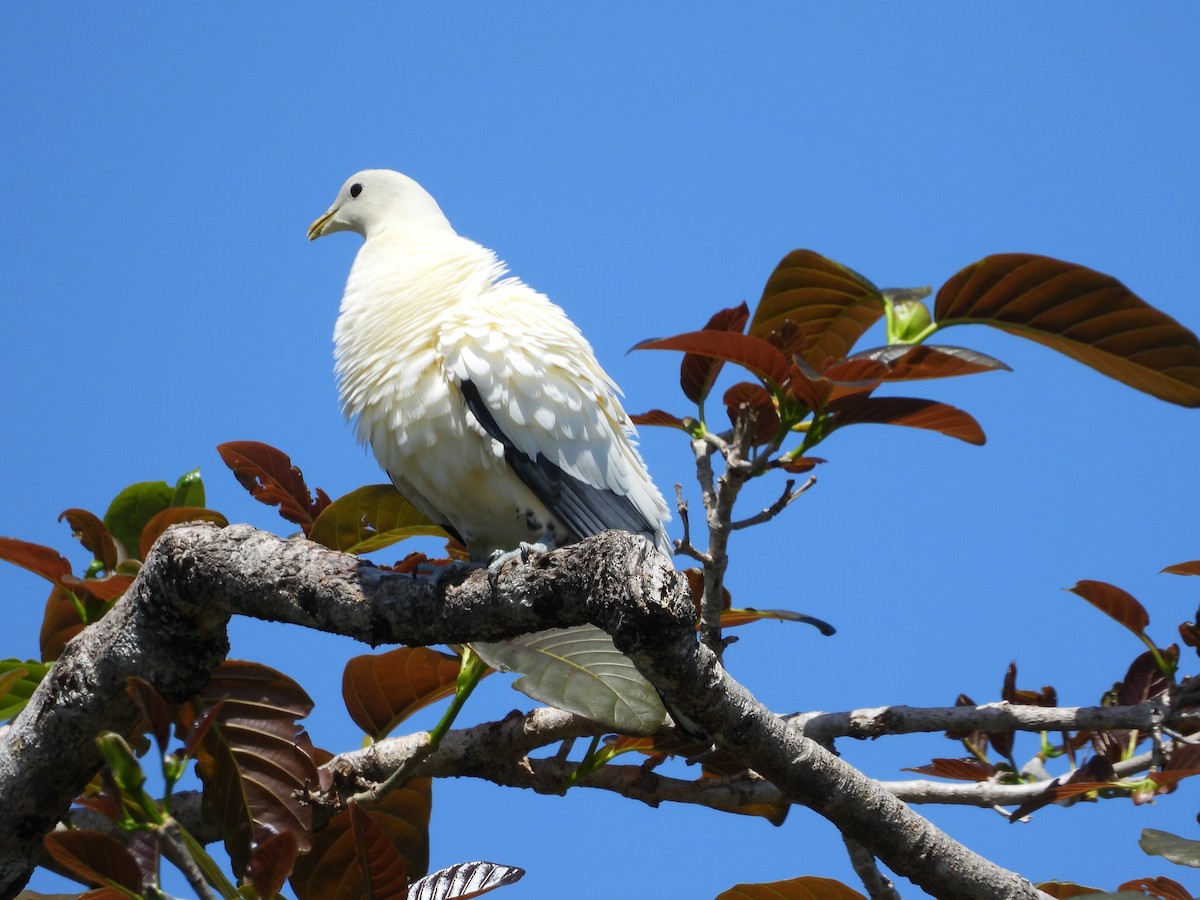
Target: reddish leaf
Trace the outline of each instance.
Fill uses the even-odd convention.
[[[1171,685],[1171,680],[1162,673],[1152,653],[1148,651],[1139,655],[1133,662],[1117,690],[1117,704],[1122,705],[1133,705],[1161,697]],[[1159,653],[1169,662],[1178,660],[1178,647],[1173,647]]]
[[[71,573],[71,564],[56,551],[51,548],[13,538],[0,537],[0,559],[14,564],[41,576],[56,585],[61,585],[63,576]]]
[[[645,413],[635,414],[630,417],[633,424],[640,425],[676,428],[685,431],[690,431],[688,423],[695,421],[689,418],[680,418],[670,413],[657,409],[653,409]]]
[[[59,516],[59,521],[66,519],[73,532],[85,549],[92,553],[95,559],[100,561],[106,571],[110,571],[115,568],[118,562],[118,555],[111,533],[99,518],[87,510],[73,508],[65,511]]]
[[[1017,668],[1015,662],[1011,662],[1007,670],[1000,697],[1006,702],[1018,705],[1031,705],[1051,708],[1057,706],[1057,691],[1051,686],[1043,686],[1040,691],[1023,690],[1016,687]]]
[[[680,370],[680,385],[686,397],[695,403],[702,404],[709,393],[723,366],[723,362],[710,356],[691,353],[685,353]],[[749,309],[744,301],[739,306],[722,310],[713,315],[703,330],[708,331],[742,332],[749,317]]]
[[[171,707],[152,685],[140,678],[129,676],[126,680],[126,689],[140,709],[147,722],[158,746],[160,753],[165,754],[167,750],[173,717]]]
[[[408,884],[405,859],[386,833],[357,803],[350,803],[349,808],[351,828],[355,841],[359,869],[363,882],[364,894],[376,900],[407,900]]]
[[[1200,560],[1194,560],[1169,566],[1163,569],[1162,573],[1182,575],[1200,575]]]
[[[943,327],[963,323],[987,324],[1046,345],[1132,387],[1173,403],[1191,407],[1200,406],[1200,339],[1170,317],[1146,303],[1116,279],[1082,266],[1043,256],[1015,253],[989,256],[961,270],[943,286],[936,297],[935,318]]]
[[[1139,601],[1122,589],[1105,582],[1090,580],[1082,580],[1068,590],[1084,599],[1137,635],[1142,636],[1149,624],[1148,613]]]
[[[342,691],[348,712],[356,724],[374,740],[381,740],[398,724],[418,710],[453,694],[460,666],[459,657],[422,647],[402,647],[379,654],[357,656],[348,661],[343,674]]]
[[[804,347],[799,353],[806,363],[820,371],[828,361],[844,358],[861,335],[884,314],[884,302],[881,292],[870,281],[846,267],[810,250],[795,250],[781,261],[768,280],[751,322],[749,334],[764,338],[772,332],[781,332],[786,321],[797,327],[804,338]]]
[[[1037,889],[1047,894],[1051,897],[1063,900],[1076,897],[1104,893],[1099,889],[1087,887],[1072,883],[1054,882],[1046,882],[1036,885]]]
[[[110,603],[122,596],[134,580],[134,576],[128,575],[113,575],[103,578],[93,578],[79,579],[71,575],[63,576],[62,583],[63,587],[71,591],[81,599],[86,595],[106,604]]]
[[[41,657],[43,661],[51,661],[60,657],[67,642],[82,630],[85,623],[80,615],[79,607],[64,588],[56,587],[51,590],[45,608],[39,638]],[[83,607],[88,622],[97,620],[106,609],[106,605],[89,594],[83,594],[76,597]]]
[[[822,464],[826,461],[822,458],[810,457],[797,457],[784,460],[778,463],[777,467],[794,474],[803,474],[808,472],[815,468],[818,464]]]
[[[1165,900],[1193,900],[1191,893],[1176,881],[1162,876],[1150,878],[1135,879],[1124,883],[1118,886],[1118,891],[1134,891]]]
[[[313,836],[313,850],[298,858],[290,882],[299,900],[359,900],[363,895],[363,883],[358,864],[359,855],[348,811],[342,810],[330,819],[327,825]],[[431,778],[413,779],[387,794],[379,804],[365,813],[382,829],[404,860],[410,877],[422,876],[428,868],[428,829],[431,804]]]
[[[1001,370],[1012,370],[1006,364],[985,354],[973,350],[950,346],[910,345],[898,344],[861,351],[849,357],[846,362],[866,360],[881,364],[885,370],[880,379],[887,381],[919,380],[952,377]]]
[[[220,444],[217,449],[223,460],[233,471],[238,480],[256,499],[268,505],[280,507],[280,515],[286,520],[300,525],[306,535],[313,521],[331,501],[319,488],[315,500],[311,495],[301,472],[282,451],[258,441],[233,441]]]
[[[429,875],[413,883],[409,889],[408,900],[468,900],[520,880],[526,872],[518,867],[500,865],[483,861],[476,861],[457,864]]]
[[[995,768],[976,759],[972,758],[955,759],[951,758],[935,758],[927,765],[906,768],[902,771],[910,771],[931,776],[956,780],[980,782],[989,780],[995,773]]]
[[[204,521],[213,523],[221,527],[226,527],[229,523],[224,515],[214,510],[195,507],[170,507],[154,515],[144,527],[140,535],[139,546],[141,558],[145,559],[153,543],[172,525],[195,521]]]
[[[935,401],[911,398],[881,397],[852,397],[829,405],[828,411],[832,418],[830,430],[848,425],[871,423],[896,425],[931,430],[976,445],[983,445],[987,440],[977,421],[967,413],[955,407]]]
[[[711,357],[740,365],[767,382],[777,385],[785,384],[789,376],[789,367],[787,359],[779,349],[760,337],[731,332],[711,331],[696,331],[676,335],[672,337],[642,341],[631,348],[636,350],[649,349],[674,350]]]
[[[279,832],[296,832],[302,851],[309,849],[306,835],[312,831],[312,808],[293,795],[318,783],[310,738],[295,721],[312,710],[312,701],[295,682],[273,669],[254,663],[227,660],[218,666],[201,696],[202,706],[224,701],[218,715],[196,750],[197,769],[205,785],[205,799],[218,812],[226,847],[238,876],[246,871],[252,837],[263,827]]]
[[[787,610],[761,610],[752,608],[728,609],[722,612],[720,624],[722,628],[734,627],[759,621],[768,620],[806,624],[816,627],[823,635],[830,636],[836,633],[836,629],[824,621],[808,615]]]
[[[771,394],[759,384],[748,382],[741,382],[734,385],[725,392],[723,399],[731,424],[736,425],[743,405],[753,410],[755,421],[754,445],[759,446],[767,443],[778,433],[781,422]]]
[[[44,839],[43,844],[49,855],[60,865],[84,882],[90,884],[116,885],[136,893],[142,893],[142,873],[137,861],[124,844],[113,837],[98,832],[78,830],[51,831]]]
[[[1010,822],[1018,821],[1033,812],[1058,800],[1074,796],[1080,796],[1094,792],[1111,788],[1116,776],[1111,763],[1103,757],[1092,757],[1082,766],[1073,771],[1067,779],[1056,778],[1038,795],[1021,805],[1011,813]]]
[[[715,900],[866,900],[863,895],[836,880],[811,876],[804,876],[798,878],[768,883],[754,884],[739,884],[719,894]]]
[[[256,842],[247,865],[247,877],[261,898],[270,898],[278,894],[293,869],[298,853],[299,846],[295,834],[291,832],[273,832],[265,831]]]
[[[308,533],[308,539],[332,549],[350,553],[366,553],[377,550],[413,536],[426,536],[447,537],[445,529],[433,522],[402,496],[391,483],[361,487],[345,495],[323,509],[314,521]]]

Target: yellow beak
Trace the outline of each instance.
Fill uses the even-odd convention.
[[[309,226],[307,233],[308,240],[314,240],[322,235],[324,226],[332,217],[336,212],[338,208],[334,207],[324,213]]]

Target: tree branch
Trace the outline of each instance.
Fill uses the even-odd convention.
[[[43,834],[54,826],[101,763],[92,741],[103,730],[129,731],[138,715],[124,689],[126,677],[137,674],[170,699],[180,700],[195,694],[227,650],[226,626],[231,613],[295,623],[376,643],[426,644],[501,639],[526,632],[590,622],[611,633],[616,644],[661,691],[712,735],[720,747],[772,782],[787,800],[809,806],[898,872],[940,897],[1038,898],[1033,886],[957,844],[882,788],[768,711],[723,669],[713,653],[695,641],[694,609],[683,578],[641,537],[614,531],[505,569],[492,581],[484,570],[433,586],[302,540],[282,540],[249,527],[194,524],[169,529],[155,545],[133,585],[107,615],[75,638],[12,725],[0,737],[0,896],[11,897],[27,878]]]

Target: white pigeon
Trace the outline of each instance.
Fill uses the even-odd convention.
[[[611,528],[643,534],[668,556],[672,548],[664,528],[669,511],[633,444],[634,429],[618,398],[619,391],[600,366],[588,342],[560,308],[516,278],[505,278],[506,268],[491,251],[456,233],[432,197],[411,178],[391,170],[364,170],[347,179],[330,208],[308,228],[309,240],[338,231],[354,231],[366,238],[350,270],[335,330],[335,357],[341,406],[403,497],[464,542],[473,561],[486,562],[525,543],[562,546]],[[590,627],[543,632],[511,643],[474,645],[482,657],[494,666],[534,673],[516,684],[536,699],[594,718],[623,731],[652,731],[662,724],[663,709],[655,692],[601,630]],[[535,658],[560,663],[547,671]]]

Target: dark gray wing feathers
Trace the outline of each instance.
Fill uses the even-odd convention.
[[[571,530],[569,543],[611,529],[619,529],[646,536],[652,543],[656,540],[657,530],[627,497],[607,489],[594,487],[568,474],[540,453],[534,459],[521,451],[501,429],[472,382],[465,380],[459,384],[468,409],[490,436],[502,444],[506,462],[555,517]]]

